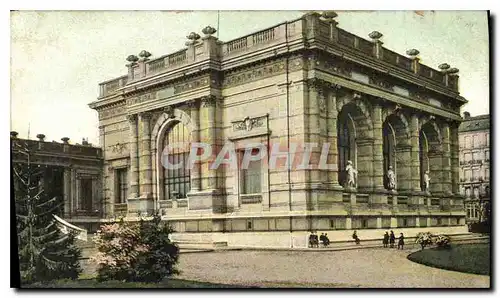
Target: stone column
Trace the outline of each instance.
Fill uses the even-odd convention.
[[[152,198],[152,173],[151,150],[151,127],[150,123],[152,114],[148,112],[140,113],[140,140],[139,163],[139,190],[141,198]]]
[[[75,213],[77,209],[77,204],[76,206],[77,198],[76,171],[74,168],[71,168],[70,171],[70,180],[69,178],[70,184],[70,195],[71,193],[70,200],[70,204],[71,208],[70,212],[73,213]]]
[[[459,122],[452,122],[450,125],[450,141],[451,163],[451,192],[455,195],[460,194],[459,183],[459,139],[458,130]]]
[[[138,139],[137,124],[137,115],[133,114],[128,116],[129,124],[130,124],[129,129],[129,134],[130,138],[129,143],[130,161],[129,180],[129,198],[135,198],[139,197],[139,189],[138,191],[139,181],[138,171],[139,169],[138,150],[137,143]]]
[[[322,136],[321,138],[320,105],[324,103],[324,99],[323,84],[321,80],[317,79],[313,79],[308,81],[308,97],[307,108],[304,110],[307,115],[307,129],[308,133],[305,142],[314,143],[321,147]],[[312,169],[306,169],[305,173],[308,178],[306,181],[309,183],[318,183],[320,179],[320,174],[318,170]],[[318,163],[315,156],[318,151],[318,147],[311,148],[310,165],[317,165]],[[297,154],[305,154],[303,147],[299,146],[297,149]]]
[[[72,208],[71,201],[71,168],[66,168],[65,167],[63,176],[64,184],[63,188],[64,196],[64,213],[65,217],[71,217],[71,212]]]
[[[442,190],[445,195],[452,195],[452,189],[451,164],[450,131],[449,124],[445,122],[441,124],[442,146],[442,168],[441,176]]]
[[[329,171],[329,178],[331,185],[335,188],[342,189],[338,181],[339,168],[338,167],[338,147],[337,122],[338,113],[337,106],[337,90],[341,86],[333,85],[329,90],[331,91],[326,95],[327,103],[327,120],[328,140],[330,141],[330,145],[327,162],[329,164],[335,164],[336,168]]]
[[[383,190],[384,188],[383,177],[384,179],[383,154],[383,135],[382,126],[383,122],[382,115],[382,109],[380,103],[375,102],[373,105],[372,115],[373,131],[373,135],[374,139],[373,144],[373,161],[372,165],[373,171],[373,186],[375,190]]]
[[[410,118],[410,122],[409,126],[410,130],[411,157],[410,161],[411,173],[410,178],[411,176],[411,187],[412,191],[417,192],[421,192],[420,177],[420,166],[419,143],[419,119],[416,114],[412,114]]]
[[[201,170],[201,188],[204,190],[212,190],[217,188],[217,179],[216,170],[209,169],[210,163],[215,159],[216,155],[216,100],[215,96],[206,96],[201,98],[200,122],[202,126],[200,129],[200,141],[212,146],[212,154],[210,158],[200,164]]]
[[[192,100],[187,103],[190,109],[190,116],[193,123],[193,130],[191,133],[191,142],[200,142],[200,133],[199,129],[200,121],[199,108],[199,104],[196,100]],[[200,163],[196,163],[191,170],[190,175],[191,173],[191,192],[201,191],[201,168]]]
[[[101,216],[104,217],[107,215],[108,209],[107,205],[105,185],[106,185],[106,177],[107,167],[105,164],[102,173],[100,177],[100,186],[98,196],[102,201],[102,207]],[[103,148],[102,152],[102,156],[101,156],[103,160],[106,160],[105,151],[106,146],[105,145],[105,127],[106,126],[103,125],[99,126],[99,143],[101,148]]]

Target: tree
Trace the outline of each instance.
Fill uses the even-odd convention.
[[[16,223],[18,238],[18,250],[21,278],[22,284],[66,278],[76,279],[81,271],[79,263],[81,251],[75,244],[75,235],[62,233],[52,215],[58,213],[63,205],[56,197],[50,198],[45,195],[40,179],[43,172],[40,167],[31,164],[32,152],[28,146],[14,141],[12,153],[24,155],[26,163],[17,163],[12,165],[14,185],[14,192],[16,216]]]

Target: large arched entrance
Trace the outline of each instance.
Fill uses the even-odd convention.
[[[388,182],[387,173],[390,166],[392,167],[396,177],[396,186],[398,190],[409,190],[411,187],[411,147],[409,143],[409,137],[407,121],[406,122],[404,116],[395,114],[390,114],[385,120],[383,124],[383,145],[384,187],[388,189]]]
[[[441,163],[442,153],[439,133],[434,123],[431,122],[427,122],[421,126],[419,137],[420,180],[421,189],[424,190],[425,181],[424,180],[425,172],[429,172],[430,182],[430,189],[427,191],[433,192],[437,192],[441,191],[440,184],[440,177],[442,162]]]
[[[345,169],[348,161],[351,161],[358,172],[357,187],[370,187],[371,159],[373,140],[370,136],[372,135],[371,128],[368,122],[368,118],[359,107],[355,103],[351,102],[344,105],[338,114],[337,123],[337,134],[338,166],[339,170],[338,181],[340,185],[345,186],[346,180],[346,174]]]

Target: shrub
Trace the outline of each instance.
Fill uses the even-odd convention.
[[[449,248],[450,246],[450,241],[451,243],[450,237],[449,237],[445,235],[438,235],[434,241],[436,245],[440,248]]]
[[[148,247],[141,242],[139,229],[139,225],[126,222],[122,220],[109,224],[102,225],[95,235],[94,239],[98,252],[91,259],[98,264],[98,280],[102,281],[107,280],[133,281],[135,276],[134,267],[140,252],[147,252]]]
[[[422,250],[427,246],[432,244],[433,240],[432,237],[434,236],[429,232],[419,232],[416,237],[416,243],[420,245]]]
[[[141,220],[139,224],[135,223],[126,222],[122,220],[101,226],[101,228],[93,238],[99,252],[91,259],[98,264],[98,280],[102,281],[107,280],[111,280],[149,282],[158,282],[165,278],[177,272],[174,267],[178,259],[178,247],[169,241],[169,234],[173,231],[168,225],[162,224],[160,216],[156,215],[153,220],[147,221]]]
[[[143,244],[149,248],[147,252],[139,255],[136,270],[136,281],[147,282],[158,282],[167,277],[178,272],[174,267],[178,260],[178,254],[179,250],[177,246],[170,241],[169,236],[173,231],[167,224],[161,222],[161,217],[157,215],[150,221],[145,221],[141,220],[140,225],[140,234]]]

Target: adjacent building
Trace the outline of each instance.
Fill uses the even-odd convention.
[[[469,112],[465,112],[463,121],[459,128],[460,154],[460,188],[462,193],[465,197],[465,205],[467,222],[476,222],[484,220],[485,216],[484,212],[489,209],[487,205],[490,203],[490,114],[471,117]]]
[[[103,161],[101,148],[94,147],[85,140],[80,144],[69,144],[69,138],[62,138],[62,143],[45,141],[45,137],[42,133],[37,135],[38,140],[22,139],[17,137],[17,132],[11,131],[12,163],[28,163],[28,155],[20,149],[26,145],[30,152],[30,166],[42,169],[42,174],[39,181],[47,196],[59,198],[64,204],[63,212],[57,215],[68,221],[91,231],[95,231],[104,215],[103,211],[102,182],[102,173]]]
[[[153,59],[148,51],[128,56],[127,74],[99,84],[100,94],[90,107],[98,112],[101,145],[104,161],[102,169],[104,215],[124,215],[132,219],[158,212],[175,227],[177,239],[222,242],[233,245],[284,246],[290,247],[305,246],[308,231],[326,231],[335,239],[348,239],[354,229],[363,237],[380,236],[380,229],[399,229],[409,236],[421,230],[449,233],[465,231],[464,201],[459,188],[459,144],[460,108],[466,101],[459,93],[458,69],[444,63],[435,69],[420,63],[418,50],[412,48],[402,55],[383,47],[382,34],[373,30],[366,39],[341,29],[332,11],[321,14],[314,13],[226,42],[216,39],[214,28],[208,26],[202,30],[203,37],[194,32],[189,35],[185,49]],[[210,168],[210,161],[198,163],[191,169],[165,169],[162,164],[163,149],[169,144],[203,142],[219,149],[229,141],[240,154],[251,144],[280,144],[281,151],[288,152],[293,144],[319,143],[312,151],[311,160],[318,160],[324,143],[331,144],[327,153],[328,163],[336,165],[326,169],[317,168],[269,167],[268,160],[253,163],[248,169]],[[355,186],[347,187],[345,169],[350,160],[358,173]],[[188,148],[167,153],[170,160],[182,160],[190,153]],[[395,171],[396,188],[388,191],[386,176],[389,166]],[[211,156],[212,160],[218,154],[216,149]]]

